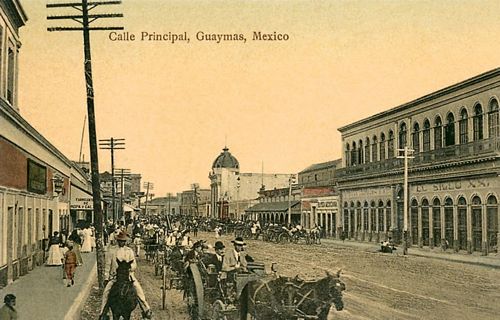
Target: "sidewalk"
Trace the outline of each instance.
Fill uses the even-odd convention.
[[[20,278],[1,290],[0,295],[3,303],[3,298],[6,294],[11,293],[15,294],[17,298],[16,305],[19,320],[36,319],[52,319],[56,320],[71,319],[78,319],[79,315],[79,309],[85,302],[86,297],[93,282],[96,276],[96,261],[95,252],[82,254],[84,263],[76,269],[75,281],[75,285],[71,287],[66,287],[62,277],[62,267],[55,266],[51,267],[42,266],[36,268],[26,275]]]
[[[500,269],[500,255],[496,254],[491,254],[487,256],[482,256],[478,251],[471,254],[460,252],[456,253],[451,248],[444,252],[439,248],[429,249],[431,248],[426,248],[410,247],[408,250],[408,256],[416,256],[437,259],[461,263],[477,265],[499,269]],[[371,252],[377,252],[380,248],[380,244],[376,242],[365,242],[349,240],[344,241],[333,239],[321,239],[322,243],[348,247],[354,247]],[[398,247],[396,251],[392,253],[402,255],[402,248]]]

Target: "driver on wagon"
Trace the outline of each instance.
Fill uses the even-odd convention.
[[[142,288],[135,276],[133,271],[137,268],[134,251],[130,247],[125,246],[126,242],[129,238],[125,231],[121,231],[115,238],[118,244],[118,248],[110,254],[110,259],[106,261],[104,278],[107,283],[103,292],[103,297],[99,319],[104,319],[108,311],[107,301],[108,303],[109,294],[113,285],[116,281],[116,270],[118,266],[117,261],[121,261],[132,262],[130,272],[130,277],[136,292],[139,303],[143,311],[143,318],[151,319],[152,314],[149,306],[147,302]]]

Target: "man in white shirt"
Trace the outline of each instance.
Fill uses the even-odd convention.
[[[150,307],[147,302],[142,288],[140,284],[137,280],[134,274],[134,271],[137,267],[134,251],[125,245],[128,239],[126,232],[121,231],[115,238],[118,244],[118,248],[114,251],[110,252],[109,257],[106,262],[104,279],[108,282],[103,292],[103,298],[99,320],[100,318],[101,320],[108,311],[108,307],[107,304],[110,291],[113,285],[116,281],[116,270],[118,266],[117,260],[120,261],[132,262],[130,272],[130,276],[136,291],[137,297],[143,311],[143,318],[151,319],[151,312]]]
[[[234,244],[234,250],[231,250],[225,255],[223,260],[222,271],[232,271],[247,272],[247,266],[246,253],[244,250],[245,243],[242,237],[238,237],[231,242]]]

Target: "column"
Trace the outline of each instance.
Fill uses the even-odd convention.
[[[383,209],[384,213],[383,222],[384,226],[383,224],[383,229],[385,236],[384,238],[387,240],[388,225],[387,224],[387,207],[384,207]]]
[[[375,210],[375,215],[376,223],[375,228],[376,226],[376,242],[379,242],[380,240],[380,234],[379,217],[379,211],[378,206]]]
[[[360,210],[356,207],[354,210],[354,228],[355,234],[354,236],[355,240],[358,240],[358,237],[359,231],[357,227],[358,225],[357,219],[358,221],[358,210]]]
[[[352,211],[351,213],[352,208],[349,208],[348,211],[348,238],[351,239],[353,235],[352,234],[351,229],[352,231],[352,225],[353,221],[351,221],[352,213],[351,215]]]

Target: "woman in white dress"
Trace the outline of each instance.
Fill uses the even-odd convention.
[[[91,230],[87,228],[84,228],[82,231],[82,237],[83,243],[81,248],[81,252],[84,253],[91,252],[92,250],[92,237]]]
[[[46,266],[61,266],[63,263],[63,256],[60,250],[59,243],[60,245],[60,241],[59,232],[55,231],[49,242],[49,246],[48,255]]]

